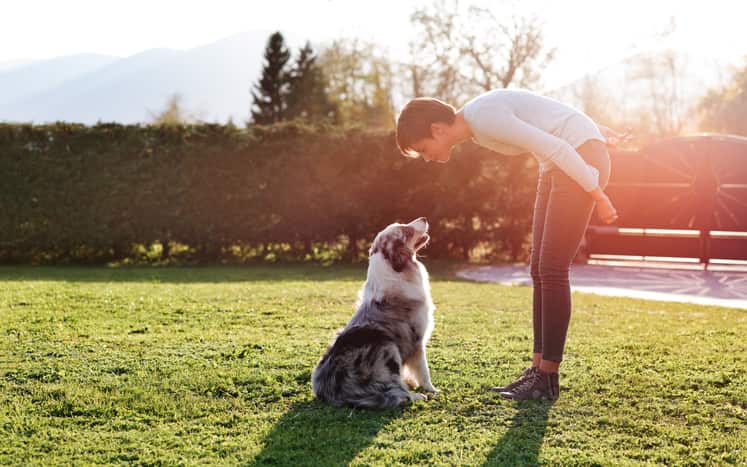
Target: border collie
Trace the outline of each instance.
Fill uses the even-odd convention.
[[[435,308],[431,298],[428,274],[423,264],[415,256],[429,241],[427,220],[421,217],[407,224],[392,223],[377,235],[371,247],[366,281],[359,292],[357,310],[350,321],[338,334],[312,373],[312,390],[319,399],[336,406],[346,405],[373,408],[394,408],[405,402],[427,399],[426,395],[409,391],[418,387],[428,392],[438,392],[431,382],[425,347],[434,326],[433,313]]]

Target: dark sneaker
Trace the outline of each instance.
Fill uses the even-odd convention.
[[[522,375],[515,381],[505,386],[491,388],[490,391],[499,393],[511,391],[512,390],[534,375],[539,370],[538,367],[529,367],[523,371]]]
[[[558,399],[559,395],[559,377],[558,373],[546,373],[541,371],[537,371],[529,378],[512,390],[501,392],[500,395],[506,399],[517,400],[544,400],[553,401]]]

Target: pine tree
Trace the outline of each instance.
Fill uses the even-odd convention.
[[[308,41],[300,51],[293,68],[288,72],[290,88],[287,98],[288,110],[287,119],[300,117],[310,119],[324,119],[335,120],[336,109],[326,93],[326,83],[322,69],[316,62],[317,57]]]
[[[286,100],[290,85],[286,65],[290,57],[290,53],[285,45],[284,38],[280,32],[276,32],[270,36],[265,49],[265,63],[262,76],[252,92],[253,100],[253,106],[251,112],[253,122],[257,124],[271,124],[285,119],[285,115],[287,108]]]

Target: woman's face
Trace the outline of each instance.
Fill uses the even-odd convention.
[[[446,136],[446,133],[434,128],[433,135],[431,138],[425,138],[413,144],[412,149],[418,153],[427,162],[431,162],[431,161],[444,163],[449,161],[450,155],[451,145]]]

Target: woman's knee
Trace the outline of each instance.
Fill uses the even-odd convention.
[[[556,283],[565,283],[569,281],[569,277],[570,265],[556,263],[548,261],[541,261],[538,265],[536,272],[537,280],[541,281],[543,284]]]
[[[535,240],[535,244],[533,244],[530,253],[530,275],[532,279],[536,281],[539,280],[539,266],[541,259],[541,246]]]
[[[535,282],[540,279],[539,265],[536,263],[532,262],[531,264],[530,262],[530,275],[531,277]]]

